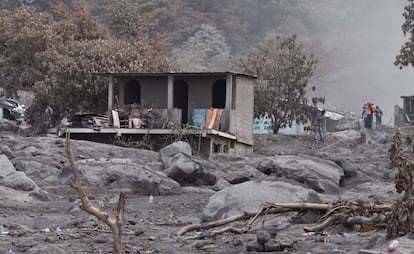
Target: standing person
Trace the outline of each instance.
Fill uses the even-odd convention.
[[[379,108],[379,106],[376,106],[375,114],[376,116],[376,128],[379,128],[382,124],[382,119],[383,113],[382,109]]]
[[[315,116],[313,120],[313,125],[315,126],[314,133],[314,141],[317,141],[317,134],[319,133],[321,143],[322,142],[324,142],[323,133],[323,131],[321,125],[322,119],[326,111],[318,109],[318,111]]]
[[[371,103],[367,103],[366,106],[367,104],[367,127],[368,129],[372,129],[373,117],[373,111],[371,105]]]
[[[364,125],[364,128],[368,128],[368,122],[367,117],[368,111],[366,107],[367,104],[365,104],[362,109],[362,117]]]
[[[373,103],[372,102],[370,106],[371,108],[372,114],[371,125],[371,129],[374,129],[375,128],[375,124],[376,120],[374,119],[376,115],[376,105]]]

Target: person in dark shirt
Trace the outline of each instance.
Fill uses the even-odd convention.
[[[314,133],[314,141],[317,141],[317,136],[319,132],[320,141],[323,142],[324,142],[322,126],[321,125],[322,119],[326,111],[325,110],[321,110],[319,109],[315,116],[313,120],[313,125],[315,126]]]
[[[379,106],[376,106],[375,112],[376,122],[376,128],[379,128],[382,124],[382,119],[383,113],[382,109],[379,108]]]

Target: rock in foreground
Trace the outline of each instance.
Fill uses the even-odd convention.
[[[253,211],[258,209],[266,203],[295,202],[307,202],[310,198],[314,199],[314,197],[318,195],[313,190],[307,189],[297,184],[279,181],[265,181],[259,182],[250,181],[232,186],[224,189],[211,196],[203,214],[203,221],[208,221],[222,219],[246,211]]]

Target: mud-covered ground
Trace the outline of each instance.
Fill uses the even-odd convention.
[[[0,186],[0,253],[7,253],[10,249],[16,253],[112,253],[112,241],[110,231],[102,222],[98,222],[94,217],[79,209],[75,191],[66,185],[61,186],[42,186],[50,195],[51,201],[37,201],[29,198],[27,194]],[[122,228],[123,253],[247,253],[247,245],[257,238],[254,232],[241,235],[228,233],[202,238],[203,231],[193,231],[179,237],[175,234],[180,228],[191,223],[199,223],[204,208],[211,194],[202,192],[204,187],[196,191],[188,191],[181,195],[155,196],[153,203],[149,203],[148,196],[126,193],[125,224]],[[329,134],[325,143],[314,143],[310,136],[265,135],[256,137],[254,157],[287,154],[307,154],[324,158],[347,158],[358,168],[358,175],[345,181],[339,194],[333,195],[320,195],[326,201],[360,199],[370,201],[391,201],[397,199],[393,182],[394,170],[390,166],[387,152],[392,137],[395,133],[395,129],[383,128],[372,131],[371,136],[375,132],[388,135],[387,141],[383,143],[375,142],[361,143],[359,131],[348,131]],[[389,240],[385,238],[386,233],[382,225],[369,232],[361,233],[357,229],[335,226],[327,228],[323,234],[306,236],[303,230],[304,224],[290,223],[295,213],[265,216],[264,224],[278,227],[276,239],[291,246],[284,251],[290,253],[358,253],[362,248],[386,254]],[[116,214],[117,201],[119,192],[115,190],[108,191],[102,188],[87,187],[86,190],[93,203],[98,206],[104,204],[103,209],[113,216]],[[399,238],[399,245],[396,253],[414,253],[414,242],[409,234]],[[411,132],[409,128],[404,133]]]

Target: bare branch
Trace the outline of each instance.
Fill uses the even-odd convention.
[[[256,221],[258,217],[270,214],[275,214],[289,212],[307,211],[310,210],[326,212],[329,217],[322,223],[312,227],[303,228],[307,231],[321,230],[332,224],[339,220],[345,221],[345,219],[351,216],[347,214],[350,210],[355,213],[359,211],[366,213],[387,212],[391,210],[391,204],[379,204],[367,203],[359,201],[350,201],[343,204],[343,202],[338,205],[334,204],[306,203],[277,203],[269,204],[256,211],[245,212],[220,220],[205,223],[188,225],[180,229],[177,233],[178,237],[192,230],[199,229],[209,229],[225,225],[234,221],[243,220],[253,217],[245,226],[240,228],[228,226],[210,232],[210,236],[212,236],[226,232],[241,233],[249,232],[257,229],[258,227],[252,228],[252,224]]]
[[[115,254],[122,254],[121,231],[121,227],[123,223],[124,219],[125,195],[124,193],[120,193],[118,205],[118,212],[116,218],[112,218],[105,212],[94,206],[93,206],[81,185],[80,175],[78,169],[76,165],[72,151],[70,141],[70,133],[69,130],[66,134],[66,150],[70,163],[73,175],[73,182],[71,187],[75,189],[79,196],[81,200],[82,204],[82,209],[98,218],[99,219],[109,226],[112,232],[113,242],[113,249]]]

